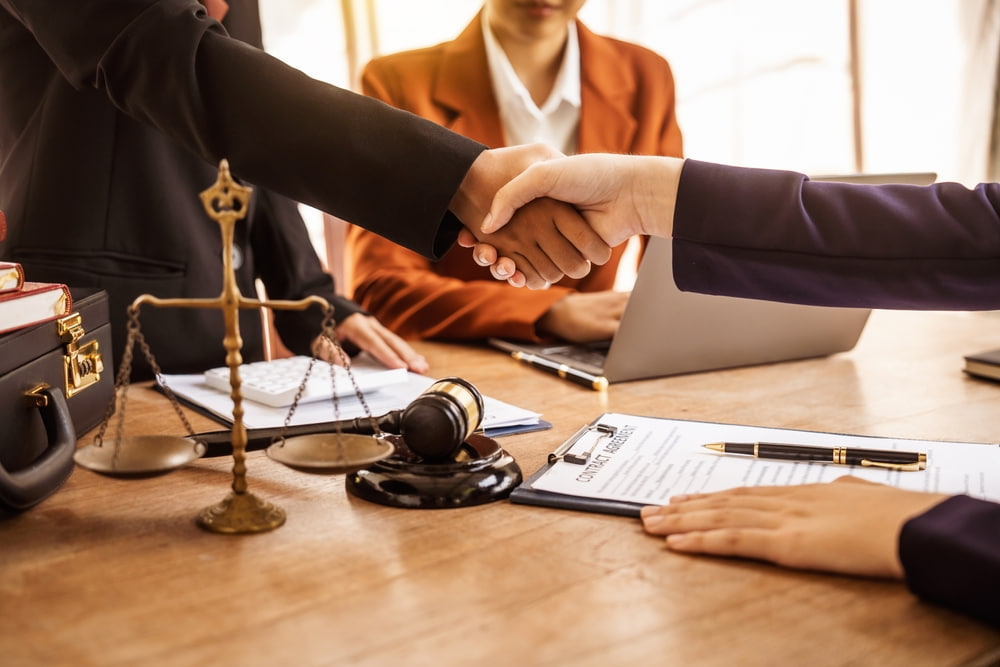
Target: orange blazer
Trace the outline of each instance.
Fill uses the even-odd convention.
[[[582,279],[565,279],[544,290],[521,289],[493,279],[488,269],[474,264],[470,249],[454,246],[436,263],[370,232],[351,225],[346,235],[354,299],[400,336],[410,339],[427,338],[466,340],[496,336],[538,341],[534,323],[558,300],[572,290],[597,291],[612,289],[624,246],[615,249],[611,260]],[[681,133],[676,120],[673,76],[666,60],[638,45],[596,35],[577,21],[581,59],[581,109],[578,136],[578,151],[682,156]],[[433,121],[493,148],[505,146],[502,124],[492,89],[480,19],[478,15],[453,42],[373,59],[362,72],[363,93]]]

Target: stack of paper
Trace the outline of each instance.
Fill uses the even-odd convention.
[[[215,389],[206,382],[203,374],[165,375],[164,382],[177,396],[228,424],[232,422],[232,405],[229,392]],[[484,395],[485,413],[482,425],[487,434],[493,436],[549,428],[550,424],[540,419],[542,415]],[[389,385],[363,395],[372,416],[379,416],[391,411],[404,408],[437,380],[409,372],[406,382]],[[289,425],[319,423],[365,416],[364,407],[355,395],[334,400],[298,404]],[[244,399],[244,426],[249,429],[283,427],[288,411],[288,407],[273,407]],[[378,372],[365,358],[353,363],[352,368],[356,373]]]

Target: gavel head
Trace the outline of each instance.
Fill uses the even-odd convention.
[[[472,383],[461,378],[449,377],[438,380],[404,409],[400,419],[400,432],[408,448],[427,460],[445,460],[453,457],[468,437],[480,427],[484,414],[484,402],[482,396]]]

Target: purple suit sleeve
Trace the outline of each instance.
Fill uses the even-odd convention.
[[[927,600],[969,615],[1000,629],[1000,504],[976,499],[966,496],[957,496],[948,499],[905,524],[900,534],[899,551],[908,586],[913,593]]]
[[[972,190],[954,182],[929,185],[864,185],[813,181],[795,172],[730,167],[688,160],[683,168],[674,219],[674,277],[682,290],[814,305],[935,310],[1000,309],[1000,184],[982,184]]]

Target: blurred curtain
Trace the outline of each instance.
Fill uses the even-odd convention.
[[[965,118],[958,148],[960,163],[963,167],[962,181],[969,185],[984,181],[1000,181],[1000,0],[964,0],[957,4],[964,41],[968,46],[963,87],[964,95],[963,106]]]
[[[351,89],[360,92],[360,75],[363,67],[378,51],[378,34],[375,17],[375,0],[341,0],[341,4],[346,45],[347,63]]]

